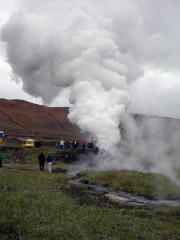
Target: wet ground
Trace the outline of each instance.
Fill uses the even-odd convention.
[[[125,191],[111,191],[107,188],[103,186],[94,185],[87,183],[81,183],[79,178],[77,177],[76,179],[74,176],[74,178],[66,180],[66,182],[75,187],[79,187],[77,186],[84,187],[87,191],[87,189],[91,191],[92,193],[92,189],[95,192],[101,193],[103,196],[103,198],[113,203],[115,203],[121,205],[141,207],[152,207],[165,205],[167,206],[180,207],[180,200],[168,200],[164,199],[158,200],[151,200],[141,196],[136,195],[136,194],[124,192]],[[83,187],[82,190],[83,192]]]

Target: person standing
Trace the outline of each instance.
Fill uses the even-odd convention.
[[[85,150],[87,146],[87,142],[85,140],[81,142],[82,149],[84,149]]]
[[[74,142],[74,147],[77,148],[78,148],[79,143],[76,139]]]
[[[56,148],[59,148],[60,146],[60,142],[57,138],[56,143]]]
[[[39,161],[39,169],[40,171],[44,171],[44,166],[46,158],[44,153],[42,152],[41,152],[38,157]]]
[[[65,142],[62,138],[60,141],[60,148],[63,149],[64,148],[64,144]]]
[[[0,152],[0,168],[2,168],[2,161],[4,160],[4,156],[2,152]]]
[[[49,153],[48,152],[47,160],[48,166],[48,170],[50,174],[52,171],[52,166],[53,158],[51,154]]]

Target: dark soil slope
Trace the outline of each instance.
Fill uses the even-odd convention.
[[[79,129],[68,121],[67,114],[68,116],[68,108],[56,107],[56,108],[39,105],[24,101],[20,100],[10,100],[0,99],[0,130],[3,130],[7,135],[14,136],[39,136],[43,137],[70,136],[74,136],[79,135]]]

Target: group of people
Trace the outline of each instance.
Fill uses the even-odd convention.
[[[60,139],[56,140],[56,148],[61,148],[62,149],[66,148],[70,149],[74,149],[78,148],[79,144],[79,141],[75,140],[67,141],[63,139]]]
[[[94,144],[92,142],[88,143],[87,141],[83,140],[84,141],[73,140],[69,140],[69,141],[62,139],[57,139],[56,142],[56,148],[65,149],[75,149],[80,148],[84,149],[89,148],[94,148]]]
[[[63,139],[60,139],[56,141],[56,148],[67,149],[67,148],[71,149],[75,149],[79,148],[79,147],[83,149],[90,148],[94,148],[94,144],[93,143],[89,143],[85,141],[78,142],[80,141],[76,140],[67,141]],[[44,152],[42,152],[38,155],[39,165],[39,169],[40,171],[44,171],[45,162],[47,162],[48,170],[50,174],[52,172],[52,168],[53,158],[52,154],[48,153],[47,156],[46,156]],[[1,150],[0,153],[0,168],[2,168],[2,164],[4,159],[4,155]],[[66,159],[68,156],[69,155],[66,155]]]
[[[39,163],[39,169],[40,171],[44,171],[44,167],[46,160],[47,162],[48,166],[48,170],[50,174],[52,172],[52,168],[53,158],[51,154],[49,152],[46,159],[46,155],[42,152],[41,152],[38,157]]]

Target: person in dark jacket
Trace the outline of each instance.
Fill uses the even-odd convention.
[[[2,161],[4,160],[4,156],[2,152],[0,152],[0,168],[2,168]]]
[[[51,154],[49,153],[48,152],[47,160],[48,166],[48,170],[50,174],[52,171],[52,166],[53,158]]]
[[[44,171],[44,166],[46,158],[44,153],[42,152],[41,152],[38,157],[39,161],[39,169],[40,171]]]

